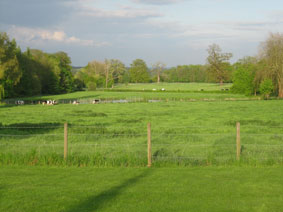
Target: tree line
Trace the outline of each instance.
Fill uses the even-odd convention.
[[[29,96],[43,94],[55,94],[66,93],[74,91],[76,87],[76,83],[71,72],[71,58],[64,52],[59,52],[52,54],[44,53],[43,51],[34,49],[28,49],[24,52],[18,47],[15,40],[10,40],[6,33],[0,33],[0,88],[2,97],[6,97]]]
[[[236,93],[242,93],[248,95],[264,94],[267,98],[271,93],[283,99],[283,34],[272,34],[261,46],[258,56],[254,57],[245,57],[232,64],[229,62],[233,55],[230,53],[223,53],[220,47],[216,44],[210,45],[207,50],[208,54],[205,65],[181,65],[174,67],[167,68],[165,64],[161,62],[157,62],[149,68],[144,60],[140,59],[134,60],[128,68],[121,60],[114,59],[102,61],[93,60],[84,67],[78,70],[72,72],[71,59],[65,52],[59,52],[52,54],[46,53],[40,50],[32,49],[28,49],[24,52],[18,47],[15,40],[10,40],[6,33],[0,33],[0,97],[6,97],[29,96],[43,94],[54,94],[67,93],[79,90],[95,90],[98,88],[109,88],[118,83],[179,82],[217,82],[221,85],[227,82],[233,82],[232,91]]]

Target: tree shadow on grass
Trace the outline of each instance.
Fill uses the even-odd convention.
[[[7,186],[1,185],[0,186],[0,200],[1,200],[3,195],[3,191],[6,187]]]
[[[135,184],[143,178],[147,176],[151,173],[152,169],[146,169],[144,172],[137,176],[128,179],[119,185],[111,188],[100,193],[100,194],[88,197],[86,200],[73,207],[66,211],[66,212],[70,212],[97,211],[110,203],[113,199],[121,194],[127,188],[134,185]]]
[[[24,123],[6,124],[2,124],[0,121],[0,139],[1,141],[16,140],[26,139],[35,136],[45,136],[42,138],[53,138],[57,138],[61,134],[57,132],[60,130],[63,133],[64,128],[63,127],[64,125],[60,123]],[[51,134],[51,136],[48,135]],[[53,133],[56,132],[55,134]]]
[[[23,134],[30,135],[34,134],[47,133],[56,129],[61,128],[63,129],[63,123],[48,123],[50,122],[42,123],[17,123],[6,125],[8,124],[2,124],[0,121],[0,133],[3,134],[16,134],[14,135]]]

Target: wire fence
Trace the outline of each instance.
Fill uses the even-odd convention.
[[[119,165],[123,164],[130,165],[152,165],[173,164],[177,165],[204,164],[221,164],[234,163],[238,161],[249,163],[259,163],[263,162],[272,164],[277,163],[283,163],[283,133],[280,133],[282,126],[261,127],[267,131],[259,133],[250,132],[252,126],[244,127],[240,131],[232,128],[223,129],[225,128],[206,126],[175,126],[171,128],[161,127],[152,128],[130,127],[128,128],[70,125],[65,124],[65,126],[0,126],[0,163],[28,163],[35,161],[34,163],[47,163],[51,164],[61,162],[73,164],[81,163],[90,164]],[[258,126],[253,126],[254,129],[258,129]],[[276,127],[276,131],[271,129]]]

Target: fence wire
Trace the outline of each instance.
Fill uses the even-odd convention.
[[[151,131],[151,136],[152,160],[157,163],[165,161],[173,163],[183,161],[189,163],[193,161],[216,161],[225,163],[225,161],[236,160],[236,131],[229,129],[219,131],[219,127],[197,126],[175,126],[171,128],[166,127],[154,128]],[[69,125],[68,130],[68,148],[70,157],[75,156],[82,157],[100,157],[102,161],[111,158],[121,159],[125,158],[135,158],[146,162],[148,149],[146,128],[132,127],[128,128],[107,126],[108,127],[102,127],[94,125],[85,126],[79,125]],[[24,154],[28,155],[32,153],[40,156],[57,154],[62,156],[64,148],[64,131],[62,126],[0,126],[0,160],[7,154]],[[244,160],[254,160],[258,161],[269,160],[273,160],[279,163],[283,162],[283,134],[278,131],[277,132],[261,133],[244,132],[250,128],[245,128],[241,134],[241,158]],[[260,127],[268,130],[269,126],[252,126],[256,128]],[[43,133],[40,129],[51,129],[47,133]],[[205,133],[200,130],[211,130],[214,132]],[[271,126],[272,129],[276,128],[280,129],[282,126]],[[185,131],[194,129],[192,132]],[[14,130],[18,130],[14,135]]]

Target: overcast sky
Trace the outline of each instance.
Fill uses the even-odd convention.
[[[159,61],[164,62],[168,67],[185,64],[205,64],[207,55],[207,47],[213,43],[220,45],[223,51],[233,53],[233,61],[248,55],[252,56],[257,53],[259,44],[267,38],[270,32],[283,32],[283,0],[277,0],[0,0],[0,31],[6,32],[17,41],[23,51],[28,47],[40,49],[47,52],[66,51],[71,58],[74,66],[85,66],[90,60],[118,59],[129,65],[134,59],[143,58],[150,67],[152,63]]]

